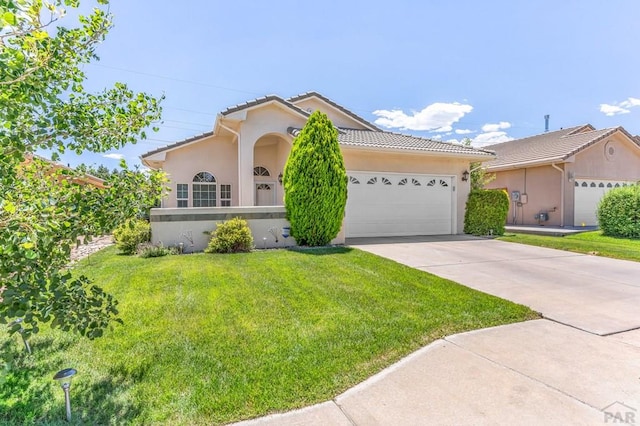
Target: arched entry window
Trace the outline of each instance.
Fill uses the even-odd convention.
[[[266,168],[262,166],[256,166],[258,167],[254,167],[253,174],[255,176],[267,177],[271,176],[269,170]]]
[[[193,203],[193,207],[216,207],[216,189],[217,189],[215,176],[208,172],[199,172],[194,176],[192,185]]]

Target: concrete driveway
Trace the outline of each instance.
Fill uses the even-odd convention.
[[[599,335],[607,335],[640,328],[640,263],[613,259],[467,236],[445,236],[441,237],[417,237],[358,239],[348,240],[349,245],[443,277],[475,289],[526,305],[543,314],[545,318]]]

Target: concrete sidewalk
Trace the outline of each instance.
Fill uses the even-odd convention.
[[[434,342],[330,401],[304,409],[239,423],[246,426],[265,425],[409,425],[456,424],[493,425],[497,424],[594,425],[610,423],[619,418],[640,422],[640,336],[636,331],[606,338],[594,335],[547,320],[536,320],[454,335]]]

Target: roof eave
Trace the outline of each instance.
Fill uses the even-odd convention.
[[[454,157],[471,161],[488,161],[496,158],[494,154],[486,153],[480,155],[468,153],[458,153],[446,151],[422,149],[408,148],[390,147],[372,146],[352,144],[340,143],[340,147],[349,150],[361,150],[381,152],[389,152],[407,154],[416,154],[428,156],[447,157]]]
[[[530,167],[534,167],[541,166],[550,165],[554,163],[562,163],[567,162],[568,157],[564,156],[559,156],[550,158],[535,160],[511,163],[493,166],[489,166],[484,169],[488,172],[494,172],[517,169],[521,168]]]

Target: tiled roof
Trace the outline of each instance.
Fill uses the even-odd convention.
[[[276,95],[270,95],[261,97],[239,104],[229,107],[220,114],[225,116],[241,110],[255,106],[273,101],[278,102],[287,107],[292,109],[301,114],[307,117],[311,114],[310,113],[294,105],[288,100],[286,100]]]
[[[143,154],[141,156],[143,159],[154,154],[178,147],[200,139],[202,139],[213,135],[215,133],[212,131],[210,131],[176,142],[172,144],[161,147]]]
[[[560,130],[493,145],[486,146],[485,148],[496,152],[497,159],[485,163],[488,170],[523,165],[530,163],[550,163],[556,161],[563,161],[574,155],[580,151],[604,139],[617,131],[621,131],[633,140],[633,137],[620,127],[595,130],[591,125],[585,125]]]
[[[311,91],[288,98],[287,101],[293,103],[312,97],[316,97],[320,99],[349,116],[355,120],[368,127],[374,130],[381,130],[373,124],[340,105],[318,93],[314,91]]]
[[[359,130],[351,129],[339,128],[338,140],[341,145],[346,146],[385,149],[398,149],[403,150],[454,154],[463,155],[484,156],[488,158],[494,157],[493,152],[483,149],[479,149],[459,144],[439,141],[408,135],[382,131]],[[287,132],[295,137],[300,133],[300,129],[290,127]]]

